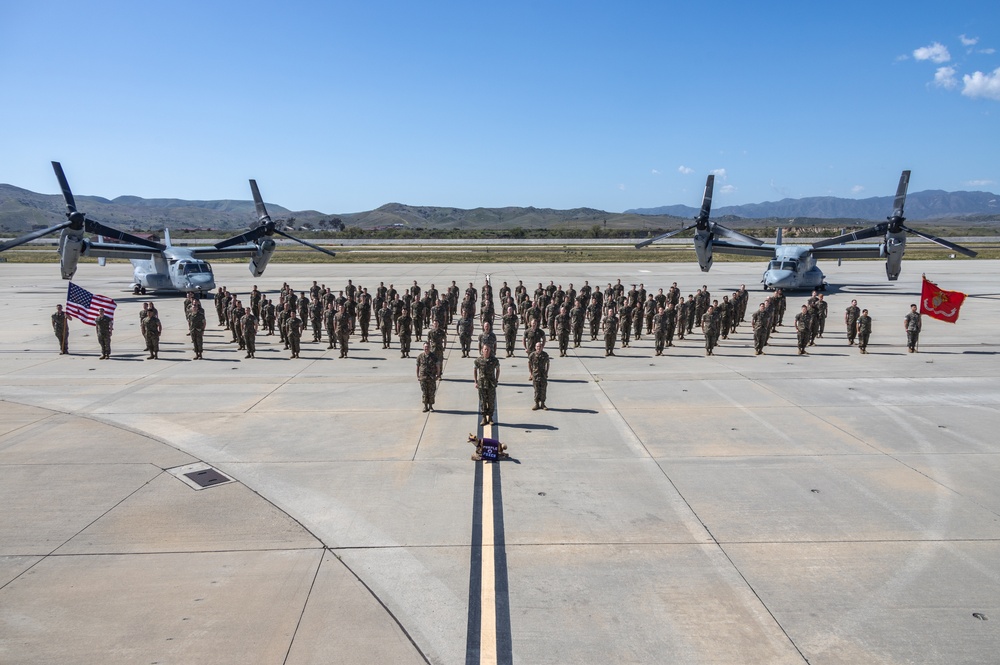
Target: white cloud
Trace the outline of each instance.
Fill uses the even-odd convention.
[[[963,80],[964,86],[961,94],[973,98],[985,98],[1000,101],[1000,68],[996,68],[991,74],[987,74],[977,71],[970,75],[964,75]]]
[[[895,59],[895,62],[900,62],[908,60],[911,57],[907,54],[900,54],[902,55],[898,55]]]
[[[661,173],[656,169],[652,169],[651,172],[652,175],[658,175]]]
[[[690,174],[694,172],[694,169],[691,168],[683,165],[678,166],[678,172],[686,175]]]
[[[726,184],[719,189],[719,193],[726,195],[735,192],[737,188],[735,186]]]
[[[722,179],[726,179],[727,173],[725,168],[718,168],[720,169],[715,169],[711,171],[712,174]]]
[[[851,192],[854,194],[859,194],[865,191],[865,187],[862,185],[856,185],[851,188]]]
[[[951,58],[949,51],[945,46],[935,41],[932,45],[918,48],[913,51],[913,55],[916,60],[930,60],[936,63],[941,63],[948,62]]]
[[[618,185],[618,189],[622,191],[625,191],[626,189],[626,185],[623,183],[622,183]]]
[[[994,54],[997,50],[993,48],[985,48],[977,51],[977,53],[983,54],[990,55]]]
[[[934,85],[940,87],[947,89],[955,89],[959,83],[955,77],[957,72],[954,67],[947,66],[937,68],[934,78]]]
[[[975,187],[979,187],[990,186],[994,184],[994,180],[983,179],[981,180],[972,180],[965,183],[966,186]]]
[[[959,36],[959,38],[962,44],[967,47],[973,46],[979,42],[979,38],[977,37],[970,38],[963,34]]]

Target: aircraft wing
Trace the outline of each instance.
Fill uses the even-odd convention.
[[[210,260],[230,258],[244,258],[257,256],[260,252],[259,246],[252,243],[227,247],[220,249],[213,246],[207,246],[190,248],[192,257],[205,260]]]
[[[753,245],[742,243],[738,243],[721,240],[713,240],[711,246],[715,252],[740,255],[766,257],[773,258],[775,254],[775,246],[769,244]]]
[[[148,260],[152,256],[161,252],[146,246],[118,243],[108,243],[87,241],[83,254],[90,257],[125,259],[133,259]]]
[[[814,257],[818,259],[870,258],[879,258],[883,256],[882,251],[882,246],[869,244],[863,245],[852,245],[848,244],[820,247],[814,247],[811,251]]]

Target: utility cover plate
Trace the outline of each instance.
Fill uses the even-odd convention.
[[[186,484],[193,489],[200,490],[234,482],[231,478],[203,462],[199,462],[165,470]]]

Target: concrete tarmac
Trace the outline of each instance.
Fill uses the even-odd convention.
[[[257,359],[246,360],[218,323],[210,300],[204,362],[193,360],[179,296],[131,296],[128,266],[82,266],[73,282],[118,300],[111,360],[101,360],[94,329],[71,323],[70,355],[61,357],[48,319],[67,291],[55,265],[0,264],[0,506],[0,662],[5,663],[617,663],[987,663],[1000,654],[1000,363],[1000,261],[906,261],[900,282],[888,283],[878,262],[821,263],[831,285],[829,325],[808,356],[798,356],[790,320],[808,294],[790,294],[785,322],[763,356],[754,356],[748,322],[707,358],[698,332],[656,358],[648,335],[606,358],[601,339],[553,357],[547,411],[534,411],[525,353],[503,358],[494,434],[516,459],[492,465],[471,461],[467,434],[481,432],[471,359],[461,359],[452,336],[435,412],[423,414],[414,365],[372,333],[369,344],[353,340],[347,360],[305,334],[301,358],[293,361],[274,337],[259,336]],[[685,297],[705,283],[716,299],[747,283],[751,312],[762,299],[760,263],[719,263],[706,275],[693,264],[571,264],[275,265],[255,280],[243,265],[215,264],[217,282],[245,298],[253,284],[273,295],[284,281],[306,291],[314,279],[339,289],[350,279],[373,290],[381,280],[397,287],[481,283],[570,284],[643,283],[652,293],[677,281]],[[970,294],[956,326],[925,318],[919,353],[907,354],[902,318],[918,298],[922,271],[942,287]],[[843,312],[853,297],[872,312],[874,330],[867,356],[845,342]],[[164,327],[159,360],[146,360],[137,319],[144,300],[156,301]],[[214,468],[230,480],[198,490],[184,474]]]

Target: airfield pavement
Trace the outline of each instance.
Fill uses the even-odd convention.
[[[789,323],[804,294],[789,296],[789,315],[764,356],[754,357],[748,324],[706,358],[699,333],[655,358],[649,337],[607,359],[600,340],[553,359],[547,411],[534,411],[524,352],[502,362],[496,433],[516,460],[491,465],[469,461],[479,416],[471,363],[450,347],[435,413],[423,414],[413,361],[373,342],[353,345],[346,361],[319,344],[303,343],[302,359],[290,360],[273,338],[258,337],[258,359],[246,360],[219,327],[209,301],[205,361],[192,362],[180,297],[132,297],[127,265],[81,266],[74,282],[119,300],[112,359],[101,362],[94,330],[73,323],[69,356],[59,356],[48,318],[67,291],[55,265],[0,264],[0,550],[0,662],[5,663],[543,663],[996,663],[1000,635],[1000,261],[905,261],[900,282],[887,283],[880,262],[821,263],[829,281],[830,325],[807,357],[798,357]],[[284,280],[303,290],[315,279],[339,289],[351,277],[356,284],[482,284],[485,273],[511,284],[641,282],[655,290],[677,280],[685,295],[705,283],[716,298],[746,282],[752,311],[764,296],[758,284],[764,263],[719,263],[706,275],[693,264],[572,264],[274,265],[255,280],[243,265],[214,265],[218,283],[244,296],[254,283],[273,294]],[[919,354],[906,354],[902,318],[918,297],[922,271],[945,288],[969,293],[957,326],[925,319]],[[855,296],[875,319],[869,356],[845,344],[842,311]],[[160,361],[146,361],[137,315],[145,299],[155,299],[164,325]],[[195,491],[183,475],[209,465],[234,481]]]

